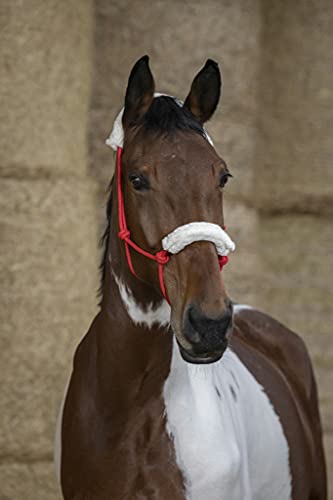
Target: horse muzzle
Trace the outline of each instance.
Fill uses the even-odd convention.
[[[183,335],[187,348],[178,340],[180,352],[184,360],[191,363],[202,364],[214,363],[222,357],[228,345],[228,340],[232,330],[232,307],[229,303],[223,314],[215,318],[209,317],[202,312],[198,306],[192,304],[187,307],[184,316]]]

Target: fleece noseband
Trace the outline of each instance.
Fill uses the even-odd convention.
[[[196,241],[209,241],[214,243],[219,257],[226,257],[230,251],[234,251],[235,247],[234,243],[225,231],[217,224],[205,222],[193,222],[178,227],[162,239],[162,248],[172,254],[177,254],[187,246]]]

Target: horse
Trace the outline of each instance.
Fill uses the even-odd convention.
[[[273,318],[251,307],[235,303],[228,297],[221,270],[235,246],[224,227],[223,191],[231,174],[226,163],[217,153],[204,127],[215,111],[221,95],[221,74],[217,63],[209,59],[194,79],[184,103],[168,95],[157,94],[147,55],[136,61],[129,77],[123,110],[117,119],[108,143],[117,150],[116,168],[107,206],[107,227],[104,237],[100,310],[74,354],[73,368],[58,422],[56,459],[64,500],[185,500],[323,500],[327,498],[325,465],[316,384],[309,355],[302,339]]]

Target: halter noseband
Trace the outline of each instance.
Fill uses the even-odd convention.
[[[117,183],[118,205],[118,216],[119,230],[118,237],[124,242],[127,261],[132,274],[138,278],[133,266],[129,247],[131,247],[137,252],[158,263],[158,273],[161,292],[170,305],[163,277],[163,266],[169,262],[171,254],[176,254],[188,245],[195,241],[211,241],[215,244],[218,254],[219,265],[221,270],[228,261],[228,252],[234,250],[235,246],[229,237],[219,225],[202,222],[196,222],[184,225],[177,228],[162,240],[163,249],[155,254],[152,254],[144,250],[131,240],[130,232],[127,226],[122,188],[122,164],[121,160],[123,147],[117,147]]]

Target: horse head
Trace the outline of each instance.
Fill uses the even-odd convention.
[[[189,240],[163,263],[163,282],[171,308],[170,322],[182,355],[186,361],[194,363],[210,363],[219,360],[226,348],[232,327],[232,304],[226,292],[218,260],[216,241],[210,235],[211,228],[225,239],[223,212],[223,189],[231,175],[225,162],[217,153],[203,126],[212,116],[218,104],[221,91],[221,76],[217,63],[209,59],[194,79],[184,104],[172,97],[163,95],[156,97],[154,79],[150,69],[148,56],[144,56],[134,65],[129,78],[122,116],[123,152],[118,167],[118,176],[121,168],[120,193],[126,217],[126,229],[121,231],[123,238],[129,237],[141,249],[150,255],[159,253],[168,236],[177,242],[178,234],[186,229]],[[151,287],[161,300],[161,281],[158,277],[156,262],[135,251],[128,250],[136,276],[147,286]],[[204,234],[201,238],[195,231],[203,229]],[[207,222],[208,234],[204,226]],[[196,234],[191,238],[191,230]]]

